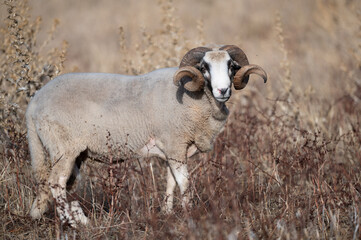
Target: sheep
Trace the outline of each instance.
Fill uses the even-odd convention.
[[[71,73],[62,75],[49,82],[35,94],[28,106],[26,113],[27,134],[33,171],[40,186],[30,212],[31,217],[38,220],[47,209],[52,196],[57,202],[57,212],[63,222],[67,222],[76,227],[77,223],[88,224],[89,221],[76,201],[68,203],[66,199],[66,184],[74,168],[77,157],[84,152],[95,157],[109,155],[108,134],[113,142],[111,151],[124,152],[138,158],[155,156],[167,161],[167,181],[165,210],[172,211],[175,185],[179,185],[183,206],[187,206],[189,200],[186,192],[188,185],[187,159],[199,152],[211,151],[214,140],[224,127],[229,112],[225,104],[231,95],[231,84],[238,91],[247,85],[250,74],[257,74],[267,81],[267,73],[259,66],[250,64],[244,52],[235,45],[226,45],[217,48],[201,47],[195,48],[186,53],[178,67],[160,69],[140,76],[129,76],[117,74],[95,73]],[[50,159],[46,160],[46,151]]]

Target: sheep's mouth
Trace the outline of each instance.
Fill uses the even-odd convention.
[[[216,97],[216,99],[218,102],[222,102],[223,103],[229,100],[229,97]]]

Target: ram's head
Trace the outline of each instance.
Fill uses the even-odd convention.
[[[203,47],[195,48],[186,53],[181,62],[178,70],[174,76],[174,83],[178,86],[182,84],[187,91],[202,91],[205,85],[210,88],[215,99],[220,102],[225,102],[231,97],[231,86],[232,82],[236,90],[242,89],[247,85],[250,74],[256,74],[262,77],[266,83],[267,79],[267,74],[260,66],[249,64],[247,57],[241,49],[233,45],[226,45],[219,48],[214,49]]]

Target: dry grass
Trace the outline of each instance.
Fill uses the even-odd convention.
[[[2,19],[0,40],[0,139],[1,143],[0,154],[0,239],[47,239],[51,238],[98,239],[106,238],[119,239],[312,239],[360,239],[361,189],[361,17],[359,1],[275,1],[272,6],[263,7],[264,1],[231,1],[227,6],[221,1],[199,1],[190,7],[191,1],[175,2],[163,0],[154,5],[145,1],[109,1],[109,6],[104,3],[78,1],[70,6],[68,0],[56,5],[50,1],[35,1],[31,3],[34,8],[30,11],[27,1],[6,1],[0,6]],[[234,95],[228,105],[232,112],[225,130],[217,139],[213,151],[190,160],[191,178],[190,191],[193,207],[187,212],[183,211],[177,198],[174,213],[166,216],[159,210],[164,200],[165,176],[164,163],[156,159],[119,161],[116,155],[110,155],[99,162],[85,161],[81,170],[90,177],[73,185],[78,187],[71,189],[71,197],[78,198],[91,220],[91,226],[77,230],[61,225],[53,211],[38,221],[31,220],[28,213],[36,192],[36,185],[31,173],[24,123],[24,112],[31,95],[48,81],[62,72],[77,71],[102,71],[138,74],[162,67],[176,66],[187,49],[212,42],[231,43],[241,46],[248,54],[251,62],[263,66],[270,75],[269,83],[265,86],[253,80],[246,89]],[[35,12],[45,19],[42,24],[41,19],[29,16]],[[92,25],[92,31],[82,29],[87,23]],[[52,20],[53,15],[61,20]]]

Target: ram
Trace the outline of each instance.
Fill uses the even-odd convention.
[[[30,213],[33,218],[40,218],[47,209],[52,196],[56,201],[58,214],[63,222],[67,221],[75,227],[77,222],[87,225],[88,221],[77,201],[68,203],[66,199],[66,184],[73,171],[77,157],[83,153],[96,157],[109,155],[109,135],[113,143],[111,151],[130,153],[136,157],[156,156],[167,161],[168,170],[166,196],[167,194],[166,207],[168,211],[172,210],[174,189],[178,183],[184,206],[188,201],[187,191],[188,182],[187,159],[198,152],[211,151],[214,140],[224,126],[229,113],[225,103],[230,98],[232,82],[236,91],[244,88],[248,82],[250,73],[257,74],[267,81],[267,75],[261,67],[249,64],[246,56],[241,49],[232,44],[214,48],[200,47],[190,50],[183,58],[179,67],[161,69],[139,76],[128,76],[116,74],[92,73],[73,73],[62,75],[51,81],[35,94],[28,107],[26,114],[29,146],[34,173],[40,187]],[[46,150],[50,159],[46,161],[47,157]]]

